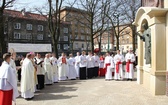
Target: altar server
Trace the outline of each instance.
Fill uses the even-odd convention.
[[[80,57],[79,63],[80,61],[79,65],[80,69],[79,76],[80,79],[86,79],[86,71],[87,61],[86,56],[84,51],[83,51],[81,56]]]
[[[53,81],[54,83],[58,83],[58,72],[57,59],[55,53],[52,53],[52,57],[50,59],[52,63],[53,77]]]
[[[67,65],[67,61],[66,57],[64,53],[62,53],[62,55],[58,60],[58,72],[59,78],[57,79],[62,80],[66,80],[67,78],[67,68],[68,70]]]
[[[17,81],[14,69],[13,70],[9,64],[11,59],[10,60],[11,55],[9,53],[5,53],[3,56],[4,61],[3,62],[0,68],[0,105],[12,105],[12,100],[15,101],[16,97],[20,96],[19,95],[17,88]]]
[[[88,56],[86,57],[87,61],[87,75],[88,79],[91,79],[94,75],[93,76],[94,70],[94,59],[91,52],[88,52]]]
[[[124,62],[124,57],[121,53],[120,55],[120,50],[117,50],[117,53],[114,57],[115,66],[115,70],[114,79],[117,80],[123,80],[123,67],[122,63]]]
[[[76,74],[75,65],[75,58],[73,58],[73,54],[69,54],[69,58],[68,63],[69,66],[68,79],[75,80],[76,79],[76,75],[78,74]]]
[[[134,70],[133,66],[134,68],[133,63],[135,62],[135,58],[134,53],[133,55],[131,48],[128,53],[127,53],[125,57],[126,65],[126,69],[125,73],[126,71],[125,75],[127,79],[127,80],[131,80],[131,82],[134,77]]]
[[[45,78],[46,80],[45,81],[46,85],[52,85],[53,83],[53,74],[52,67],[52,63],[50,59],[50,55],[48,54],[46,54],[44,61],[44,68],[46,73]]]
[[[75,58],[75,69],[77,74],[77,78],[79,78],[79,64],[80,58],[80,54],[81,53],[77,52],[77,56]]]

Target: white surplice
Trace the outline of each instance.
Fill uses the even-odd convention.
[[[52,63],[53,77],[53,82],[58,82],[58,71],[57,62],[57,58],[55,57],[51,57],[50,59]]]
[[[77,75],[78,78],[79,76],[79,66],[80,60],[80,56],[76,56],[75,59],[75,68]]]
[[[97,55],[95,56],[93,56],[94,61],[94,65],[95,67],[99,67],[100,59]]]
[[[21,96],[24,98],[30,98],[34,97],[35,87],[35,80],[34,82],[35,78],[34,71],[34,67],[31,60],[27,58],[25,58],[22,65],[21,77],[22,75],[21,84]]]
[[[49,58],[45,58],[44,61],[44,67],[46,75],[45,76],[45,83],[48,84],[52,84],[53,82],[53,72],[51,62]]]
[[[12,66],[10,67],[14,69],[16,78],[17,78],[18,73],[17,75],[17,73],[15,61],[12,59],[11,58],[9,65]]]
[[[0,69],[0,90],[5,90],[6,91],[14,89],[13,90],[13,101],[15,101],[15,100],[19,95],[17,87],[17,80],[15,76],[15,70],[12,68],[10,66],[6,61],[4,61],[1,66]]]
[[[120,54],[118,54],[114,56],[115,69],[114,72],[115,70],[114,79],[123,79],[123,67],[122,63],[124,60],[124,56]],[[119,73],[117,73],[116,68],[116,64],[119,62],[121,62],[121,64],[119,64]]]
[[[107,66],[107,70],[105,75],[105,79],[108,80],[112,79],[112,74],[114,67],[114,61],[113,57],[109,56],[108,55],[105,59],[107,60],[104,62],[109,63],[110,63],[110,66]]]
[[[67,73],[68,75],[67,71],[68,73],[68,68],[67,59],[65,58],[66,59],[66,63],[63,63],[62,60],[63,57],[61,56],[58,60],[58,76],[59,78],[57,79],[62,80],[66,80],[67,78]]]
[[[135,62],[135,57],[133,53],[127,53],[125,57],[125,60],[127,63],[130,58],[131,64],[129,64],[129,72],[126,72],[125,70],[125,78],[129,79],[133,79],[134,77],[134,71],[133,62]]]
[[[68,61],[69,69],[68,75],[68,79],[76,79],[77,75],[75,68],[75,59],[76,58],[70,57]]]

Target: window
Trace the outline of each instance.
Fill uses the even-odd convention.
[[[85,36],[83,35],[81,35],[81,40],[85,40]]]
[[[20,33],[14,32],[14,39],[20,39]]]
[[[68,50],[69,47],[68,44],[64,44],[63,46],[64,48],[62,49],[67,50]]]
[[[15,23],[14,25],[14,29],[21,29],[21,23]]]
[[[57,44],[57,49],[60,49],[60,44]]]
[[[78,35],[76,35],[75,39],[79,39]]]
[[[75,28],[75,32],[78,32],[77,28],[76,30]]]
[[[38,31],[43,31],[43,25],[38,25]]]
[[[81,29],[81,33],[84,33],[84,29]]]
[[[37,34],[37,40],[43,40],[43,34],[39,34],[38,36]]]
[[[26,27],[27,30],[32,30],[32,24],[27,24]]]
[[[63,29],[64,33],[68,33],[68,28],[65,28]]]
[[[90,40],[90,36],[87,36],[87,40]]]
[[[27,33],[26,35],[26,39],[32,39],[32,37],[31,33]]]
[[[68,36],[64,36],[64,41],[68,41]]]
[[[72,39],[72,35],[70,35],[70,39]]]
[[[78,49],[79,47],[78,48],[78,43],[75,43],[75,48]]]
[[[82,42],[82,48],[84,48],[84,44]]]

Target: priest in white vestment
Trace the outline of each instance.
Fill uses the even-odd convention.
[[[19,95],[17,87],[17,81],[14,69],[10,67],[12,66],[9,65],[11,58],[10,60],[11,55],[8,53],[7,53],[3,55],[4,62],[2,64],[0,68],[0,105],[12,105],[12,100],[15,101],[16,97],[20,96]]]
[[[21,76],[22,76],[21,83],[21,96],[27,100],[29,100],[33,99],[35,90],[35,80],[34,82],[35,78],[34,71],[34,67],[31,60],[32,56],[31,58],[31,54],[27,54],[25,59],[24,60],[22,65],[22,69]]]
[[[50,58],[49,54],[46,54],[44,61],[45,77],[45,84],[48,85],[52,85],[53,83],[53,76],[52,63],[50,59]]]
[[[76,74],[77,76],[75,68],[75,58],[73,58],[73,54],[70,54],[69,57],[70,57],[68,61],[69,69],[68,75],[68,79],[75,80],[76,78]]]
[[[75,58],[75,69],[77,74],[77,78],[79,78],[79,70],[80,66],[79,68],[80,58],[80,54],[81,53],[77,52],[77,56]]]
[[[54,83],[58,83],[58,72],[57,59],[55,53],[53,53],[51,58],[50,59],[52,63],[53,77],[53,81]]]
[[[131,82],[133,78],[134,80],[134,67],[133,63],[135,62],[135,58],[134,53],[133,55],[131,48],[128,53],[127,53],[125,57],[126,65],[125,78],[126,76],[127,80],[131,80]]]
[[[66,80],[67,78],[67,70],[68,68],[67,67],[68,63],[67,65],[67,60],[65,55],[63,52],[62,55],[58,60],[58,72],[59,78],[57,78],[61,81],[62,80]]]
[[[124,76],[123,78],[123,67],[122,63],[124,62],[124,57],[121,53],[120,55],[120,50],[117,50],[117,54],[114,56],[115,68],[115,72],[114,79],[117,80],[123,80]]]

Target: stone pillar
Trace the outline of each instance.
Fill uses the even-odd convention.
[[[168,8],[168,0],[164,0],[164,8]]]
[[[166,67],[167,65],[166,69],[167,67],[166,78],[166,94],[168,97],[168,41],[166,41],[166,46],[167,44],[166,49],[166,56],[167,54],[166,58],[167,62]],[[166,15],[166,40],[168,40],[168,12]],[[167,6],[168,8],[168,4],[167,2]],[[164,0],[167,1],[168,3],[168,0]]]
[[[151,65],[147,65],[145,64],[144,53],[144,43],[139,40],[138,41],[138,59],[137,82],[138,84],[142,84],[145,88],[149,89],[153,95],[165,95],[166,93],[166,66],[168,65],[167,60],[168,62],[168,56],[167,59],[166,61],[166,53],[168,55],[168,46],[166,46],[166,37],[168,37],[168,35],[166,31],[168,31],[168,24],[166,22],[166,18],[167,20],[166,14],[168,11],[168,9],[158,8],[152,7],[141,7],[137,12],[134,24],[137,26],[137,30],[140,34],[141,33],[143,32],[142,25],[145,22],[147,22],[151,31]],[[167,52],[166,52],[166,48],[167,48]]]
[[[139,39],[141,38],[139,36],[138,39],[138,60],[137,73],[137,82],[138,84],[142,84],[143,82],[143,55],[144,54],[140,53],[139,52],[144,52],[143,49],[143,41]]]

